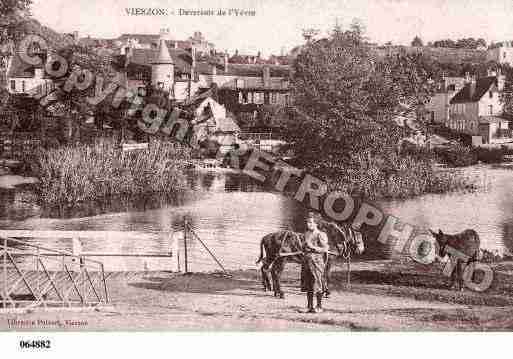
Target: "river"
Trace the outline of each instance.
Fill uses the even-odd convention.
[[[173,200],[151,199],[128,204],[115,203],[79,211],[49,211],[41,208],[34,203],[30,196],[22,191],[3,193],[0,208],[0,229],[124,231],[163,232],[180,229],[183,218],[187,216],[196,232],[227,269],[255,268],[255,261],[258,256],[260,238],[267,233],[280,229],[304,230],[303,221],[307,209],[284,194],[268,191],[241,174],[208,173],[199,175],[190,175],[189,180],[193,191]],[[395,215],[403,221],[417,226],[436,229],[441,228],[447,233],[458,232],[467,228],[473,228],[480,234],[483,248],[501,252],[513,249],[513,169],[505,166],[477,166],[463,171],[478,178],[485,184],[481,191],[473,193],[457,193],[438,195],[426,195],[402,201],[383,201],[379,203],[386,213]],[[108,242],[97,240],[82,241],[83,250],[87,252],[133,253],[150,252],[170,252],[170,243],[166,238],[149,241],[136,241],[117,236],[111,238]],[[110,258],[104,257],[103,261],[107,270],[117,270],[166,269],[167,259],[126,258],[120,257]],[[189,269],[193,271],[216,270],[217,266],[204,248],[195,240],[190,240],[188,245]],[[45,240],[31,239],[32,243],[63,250],[71,250],[71,240]]]

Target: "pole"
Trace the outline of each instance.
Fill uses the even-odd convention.
[[[106,281],[105,272],[103,262],[101,265],[102,279],[104,288],[105,298],[105,303],[109,303],[108,292]]]
[[[188,268],[188,258],[187,239],[187,235],[188,225],[187,220],[188,219],[184,218],[184,252],[185,270],[185,274],[189,273]]]
[[[191,231],[194,235],[195,237],[202,245],[212,257],[219,266],[223,271],[225,274],[229,274],[224,267],[217,258],[210,250],[197,234],[193,231]],[[300,253],[302,253],[301,251]]]
[[[3,308],[6,308],[7,300],[6,296],[8,295],[7,292],[7,242],[6,244],[7,239],[5,238],[2,240],[4,241],[3,248],[4,251],[3,256],[3,292],[2,296]]]
[[[351,272],[350,266],[351,256],[349,255],[347,259],[347,287],[349,290],[350,286],[350,270]]]

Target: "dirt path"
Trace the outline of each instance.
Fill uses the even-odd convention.
[[[381,262],[357,264],[352,274],[352,284],[349,290],[344,286],[345,272],[334,272],[334,290],[331,298],[326,300],[324,313],[314,315],[301,312],[305,305],[305,295],[298,290],[298,272],[292,269],[286,272],[283,280],[287,297],[282,301],[261,290],[260,282],[256,271],[238,271],[230,278],[214,274],[200,274],[184,275],[162,272],[141,273],[130,276],[112,276],[108,281],[112,301],[110,305],[96,310],[73,311],[69,310],[0,314],[0,330],[395,330],[513,330],[513,292],[510,284],[513,265],[501,265],[498,283],[488,293],[458,292],[446,290],[444,279],[432,268],[419,269],[416,265]]]

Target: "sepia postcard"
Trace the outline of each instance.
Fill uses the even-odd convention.
[[[509,331],[513,329],[513,4],[511,0],[385,0],[309,1],[232,0],[198,1],[0,0],[0,332],[24,333],[18,344],[20,350],[49,350],[53,341],[30,333],[157,331],[240,331],[323,332],[343,331],[430,332]]]

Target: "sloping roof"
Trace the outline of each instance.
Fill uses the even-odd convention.
[[[480,116],[479,119],[479,123],[487,124],[490,123],[507,122],[511,121],[509,119],[499,116]]]
[[[45,60],[46,60],[46,56],[41,55],[42,59],[41,65],[36,66],[28,64],[21,59],[17,52],[12,58],[11,64],[5,78],[30,78],[34,77],[35,69],[37,67],[42,68]]]
[[[159,35],[153,34],[128,34],[124,33],[115,40],[123,41],[123,42],[128,40],[129,39],[136,39],[139,43],[143,44],[147,44],[158,43],[159,37]]]
[[[215,133],[216,132],[240,132],[240,128],[232,118],[228,116],[224,117],[215,119],[216,123]]]
[[[479,101],[492,85],[496,84],[497,79],[494,75],[489,77],[478,78],[475,83],[475,88],[473,92],[471,89],[472,84],[468,83],[450,100],[450,104],[462,103],[475,102]]]
[[[172,64],[174,63],[170,55],[168,48],[164,39],[161,39],[159,42],[158,51],[157,49],[157,54],[153,59],[152,63],[155,64]]]
[[[190,68],[192,61],[191,55],[187,51],[180,49],[168,49],[169,53],[174,63],[175,67],[175,72],[188,73],[190,72]],[[157,50],[153,49],[132,49],[132,56],[130,59],[130,63],[146,66],[151,66],[152,61],[158,55]]]

